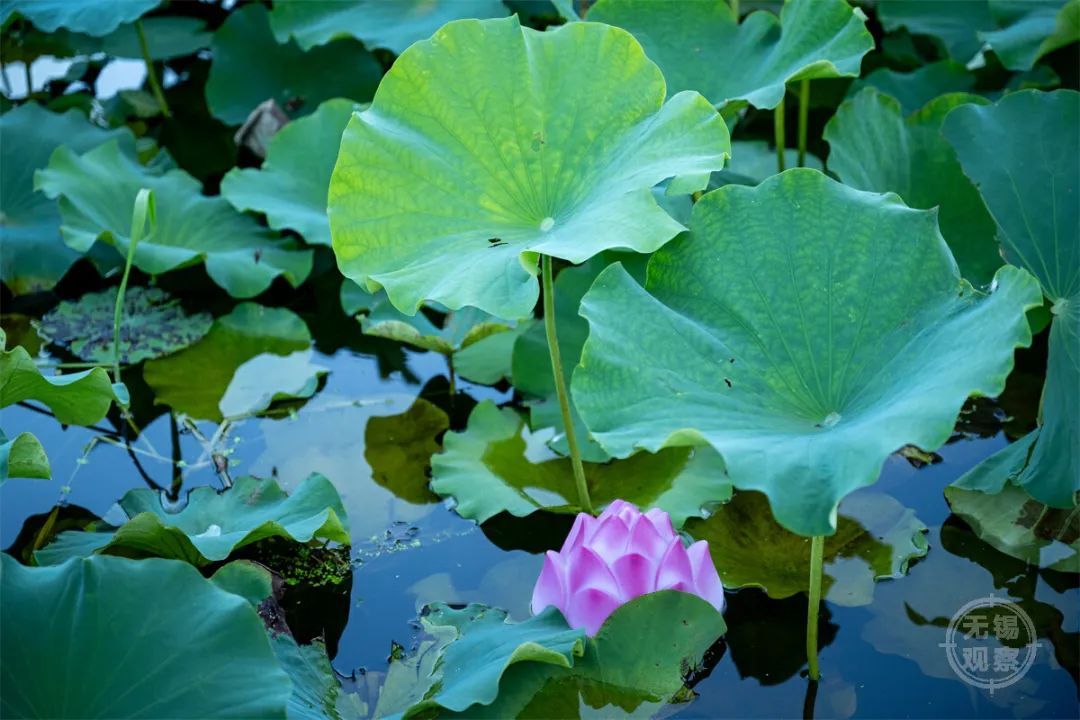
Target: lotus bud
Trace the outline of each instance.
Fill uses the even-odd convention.
[[[616,499],[597,519],[586,513],[579,514],[560,551],[548,551],[532,596],[531,610],[535,614],[552,605],[562,612],[571,628],[583,628],[592,637],[615,609],[636,597],[660,590],[671,589],[697,595],[722,612],[724,605],[723,587],[705,541],[699,541],[686,548],[666,512],[655,508],[644,513],[628,502]]]

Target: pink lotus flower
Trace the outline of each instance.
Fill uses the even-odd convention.
[[[554,606],[562,612],[571,627],[584,629],[592,637],[615,609],[634,598],[659,590],[672,589],[700,596],[721,612],[724,606],[723,587],[710,555],[707,542],[699,541],[687,548],[676,533],[666,512],[654,508],[643,514],[630,503],[616,499],[597,519],[586,513],[579,514],[560,552],[548,551],[532,596],[531,609],[535,615],[548,606]]]

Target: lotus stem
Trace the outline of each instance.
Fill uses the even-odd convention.
[[[824,546],[824,536],[818,536],[812,537],[809,581],[810,585],[806,635],[806,646],[809,677],[812,682],[817,682],[820,678],[818,662],[818,620],[821,594]]]
[[[113,379],[115,383],[121,383],[120,356],[121,352],[120,339],[120,325],[123,313],[123,302],[133,262],[134,253],[137,245],[142,236],[148,217],[152,226],[155,221],[155,211],[152,191],[143,187],[138,193],[133,208],[131,234],[122,278],[118,290],[114,308],[113,341],[114,356],[113,363]]]
[[[785,169],[785,160],[784,156],[785,142],[785,127],[784,116],[785,104],[782,98],[780,102],[774,110],[774,140],[776,147],[778,172],[783,172]]]
[[[564,375],[556,327],[555,312],[555,302],[552,275],[552,258],[544,253],[541,260],[544,321],[556,392],[568,445],[579,502],[583,510],[589,513],[594,512],[588,490],[583,466],[571,415],[568,392]]]
[[[737,23],[740,15],[740,0],[730,0],[730,6],[734,17]]]
[[[798,125],[798,167],[804,167],[807,141],[807,132],[810,90],[810,83],[808,78],[800,81]]]
[[[146,67],[148,81],[151,87],[152,92],[164,117],[171,118],[171,113],[155,71],[154,63],[151,57],[148,44],[143,25],[141,20],[136,20],[135,26],[141,50]]]
[[[32,86],[33,82],[32,75],[31,64],[29,60],[24,60],[23,66],[24,70],[24,77],[26,85],[26,98],[28,99],[32,97],[33,91]]]

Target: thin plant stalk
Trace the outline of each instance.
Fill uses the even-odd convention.
[[[121,383],[120,364],[121,347],[120,342],[120,326],[123,314],[123,302],[132,266],[136,247],[143,234],[148,219],[152,227],[156,219],[156,215],[152,190],[141,188],[138,193],[134,204],[130,240],[125,265],[114,308],[113,339],[114,356],[113,365],[113,379],[115,383]]]
[[[774,140],[776,147],[778,172],[783,172],[785,169],[785,160],[784,156],[785,142],[785,120],[784,116],[785,108],[785,103],[782,98],[774,111]]]
[[[810,84],[809,79],[804,79],[800,81],[798,122],[798,167],[804,167],[807,141],[807,132],[810,91]]]
[[[740,14],[740,0],[730,0],[730,5],[734,18],[738,21]]]
[[[154,63],[151,57],[148,43],[142,22],[137,19],[135,26],[141,51],[146,68],[148,80],[153,94],[164,117],[171,118],[171,113],[155,71]]]
[[[587,486],[583,465],[570,410],[568,390],[566,386],[556,328],[554,295],[552,275],[552,258],[544,253],[542,257],[542,281],[544,321],[556,391],[570,454],[574,477],[580,505],[587,512],[592,513],[592,505]]]
[[[33,84],[31,64],[28,60],[23,62],[24,73],[24,77],[26,85],[26,99],[32,98],[33,90],[32,86]]]
[[[824,536],[813,536],[811,543],[810,573],[809,580],[810,584],[806,634],[806,647],[809,677],[812,682],[817,682],[820,678],[818,662],[818,625],[821,596],[824,546]]]

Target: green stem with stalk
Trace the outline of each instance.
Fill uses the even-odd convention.
[[[818,681],[820,677],[818,662],[818,638],[819,612],[821,597],[823,564],[824,546],[824,536],[813,536],[811,543],[809,601],[808,608],[806,634],[806,648],[808,663],[809,679],[814,682]]]
[[[785,142],[785,119],[784,117],[785,105],[784,99],[783,98],[774,110],[774,142],[776,146],[777,162],[778,173],[785,171],[785,160],[784,156]]]
[[[164,95],[163,90],[158,80],[153,61],[150,54],[149,47],[144,28],[141,20],[137,20],[134,24],[147,73],[147,77],[153,94],[164,117],[171,118],[171,112]]]
[[[579,502],[583,510],[592,514],[593,510],[572,418],[558,340],[555,317],[555,302],[553,286],[552,258],[544,253],[541,260],[542,268],[542,285],[545,328],[556,392],[567,440]]]
[[[798,118],[798,167],[804,167],[807,141],[807,132],[810,91],[810,84],[809,79],[802,79],[800,83]]]
[[[153,192],[146,188],[141,188],[137,194],[133,208],[130,238],[124,269],[114,307],[113,332],[113,348],[114,352],[113,367],[113,377],[114,383],[121,384],[120,359],[121,355],[120,334],[120,325],[123,314],[123,302],[133,262],[136,247],[143,235],[148,219],[152,228],[156,221],[156,213]]]

